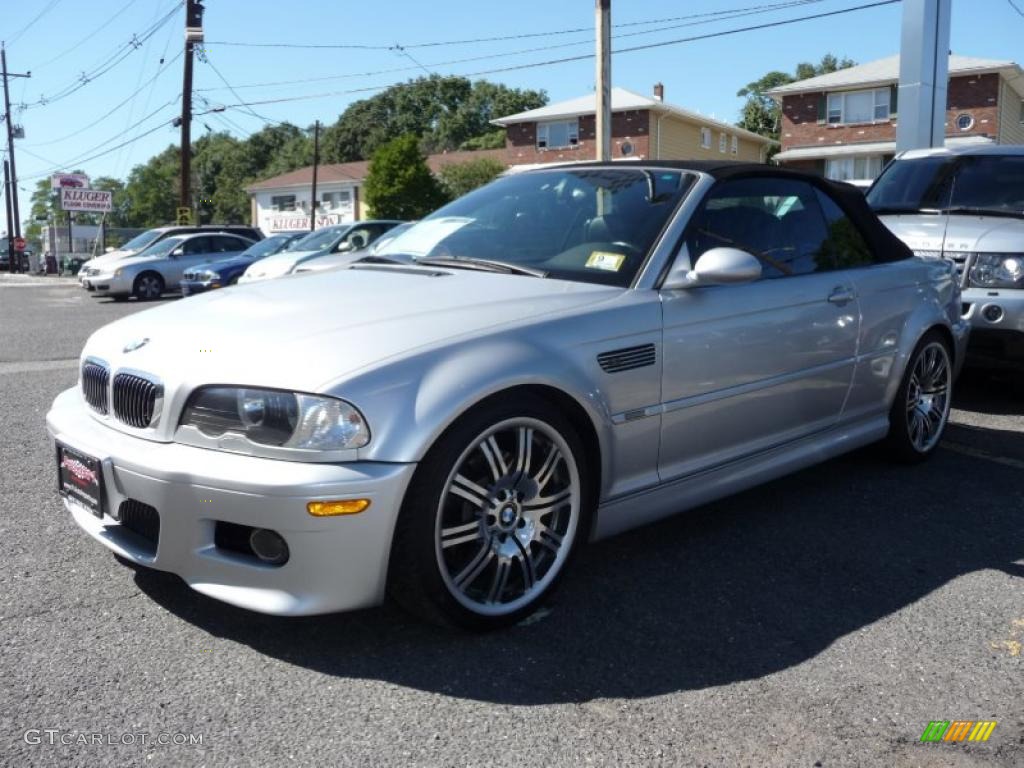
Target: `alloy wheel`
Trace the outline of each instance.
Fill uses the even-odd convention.
[[[948,419],[951,402],[952,373],[949,354],[944,344],[934,340],[921,350],[915,360],[907,388],[906,413],[908,434],[914,449],[921,453],[928,453],[940,439]]]
[[[158,298],[162,292],[162,287],[160,279],[152,275],[144,275],[139,278],[137,292],[141,299],[152,300]]]
[[[435,529],[435,550],[442,577],[451,595],[467,609],[482,615],[499,616],[516,611],[542,595],[565,564],[574,542],[580,517],[581,487],[578,466],[563,436],[542,421],[529,418],[517,418],[501,422],[479,435],[459,457],[445,484],[437,511]]]

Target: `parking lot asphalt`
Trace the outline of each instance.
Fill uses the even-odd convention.
[[[587,547],[547,610],[512,630],[477,637],[422,625],[391,606],[350,614],[284,620],[245,612],[199,596],[173,575],[127,569],[75,527],[59,501],[43,416],[55,394],[76,382],[76,358],[89,333],[104,323],[151,306],[91,299],[72,284],[0,282],[0,710],[0,764],[15,766],[507,765],[884,766],[1024,766],[1024,389],[1019,381],[970,373],[961,382],[946,443],[927,465],[893,467],[870,448],[690,513]],[[920,743],[921,733],[931,720],[996,720],[998,724],[986,744]]]

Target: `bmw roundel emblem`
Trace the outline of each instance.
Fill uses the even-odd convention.
[[[128,353],[136,350],[147,344],[150,340],[148,337],[147,338],[137,339],[132,341],[125,345],[123,349],[123,353]]]

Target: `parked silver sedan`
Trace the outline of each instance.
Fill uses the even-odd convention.
[[[613,534],[716,499],[879,440],[901,461],[921,461],[937,449],[968,334],[952,264],[918,259],[878,222],[854,188],[763,165],[658,163],[572,165],[506,176],[444,207],[390,242],[377,256],[405,263],[361,265],[226,289],[124,318],[97,331],[82,350],[80,384],[57,397],[47,418],[66,508],[88,535],[136,565],[174,572],[202,594],[258,611],[285,616],[373,606],[388,594],[423,617],[477,629],[509,624],[529,614],[550,594],[583,542]]]

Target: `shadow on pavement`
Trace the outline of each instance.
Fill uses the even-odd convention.
[[[760,677],[808,661],[839,638],[906,607],[955,578],[980,569],[996,569],[1024,578],[1024,527],[1020,526],[1024,497],[1020,470],[942,449],[928,464],[915,467],[888,466],[868,449],[684,515],[587,547],[550,606],[551,612],[534,623],[487,635],[469,635],[427,626],[390,607],[355,613],[293,619],[267,617],[226,606],[191,591],[176,577],[144,570],[136,571],[137,586],[163,607],[211,634],[246,644],[261,653],[330,675],[370,679],[477,700],[514,704],[577,702],[603,697],[645,697]]]

